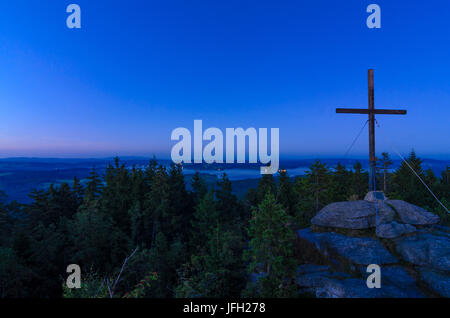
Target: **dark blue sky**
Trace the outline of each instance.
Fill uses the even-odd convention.
[[[377,116],[384,132],[403,154],[414,148],[421,157],[450,158],[450,2],[446,0],[408,1],[357,0],[335,1],[248,1],[244,0],[166,1],[128,1],[74,0],[68,1],[0,0],[0,156],[85,157],[119,155],[147,155],[170,156],[170,132],[177,127],[193,128],[193,119],[202,119],[204,127],[255,127],[280,128],[280,156],[342,156],[367,118],[363,115],[336,115],[335,107],[367,107],[367,68],[375,68],[375,107],[407,108],[408,116]],[[82,10],[82,30],[71,30],[66,27],[66,5],[78,3]],[[371,3],[380,4],[382,16],[382,29],[366,28],[366,6]],[[367,131],[364,131],[350,156],[367,156]],[[392,151],[379,134],[376,152]]]

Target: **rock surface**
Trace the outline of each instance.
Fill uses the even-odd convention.
[[[400,224],[395,221],[393,221],[393,222],[380,224],[376,228],[376,235],[381,238],[395,238],[403,235],[413,233],[417,230],[416,229],[413,225],[407,224]]]
[[[305,271],[305,265],[299,267],[296,281],[302,292],[308,292],[313,294],[319,298],[369,298],[390,297],[394,298],[405,297],[425,297],[416,287],[413,279],[408,276],[409,282],[404,286],[400,286],[392,284],[386,278],[386,283],[379,289],[372,289],[368,288],[364,277],[358,278],[352,277],[343,272],[332,272],[329,267],[316,265],[315,271],[313,265],[308,265]]]
[[[309,292],[319,297],[418,297],[430,297],[438,295],[445,297],[450,297],[450,228],[436,225],[418,230],[411,234],[393,239],[383,239],[383,245],[379,240],[372,237],[354,237],[331,232],[315,232],[310,229],[303,229],[298,231],[299,239],[304,241],[313,249],[327,260],[328,265],[320,265],[308,264],[300,266],[297,273],[297,283],[303,292]],[[366,270],[368,264],[378,264],[381,269],[381,289],[369,289],[366,284],[366,280],[369,274]]]
[[[409,274],[407,273],[405,269],[399,266],[392,266],[388,267],[381,267],[382,279],[382,289],[384,285],[389,285],[394,286],[404,291],[408,296],[406,297],[421,298],[426,296],[418,289],[416,280]]]
[[[352,264],[358,265],[379,264],[389,264],[396,263],[399,261],[383,247],[379,241],[368,237],[351,237],[331,232],[319,233],[313,232],[309,229],[298,230],[299,237],[306,240],[310,243],[313,244],[318,251],[327,257],[338,260],[338,259],[347,261]]]
[[[415,231],[414,225],[432,225],[439,222],[439,217],[419,207],[400,200],[376,200],[374,201],[361,200],[357,201],[352,201],[331,203],[323,208],[311,221],[313,225],[326,228],[336,228],[356,230],[362,230],[376,227],[376,234],[382,238],[393,238],[412,233]]]
[[[450,237],[447,235],[440,235],[436,233],[421,232],[416,235],[408,237],[399,238],[394,240],[396,246],[396,250],[404,260],[414,265],[425,266],[433,269],[445,271],[450,271]]]
[[[419,207],[401,200],[389,200],[385,202],[393,207],[398,214],[402,222],[405,223],[415,225],[430,225],[435,224],[439,222],[439,218],[438,216],[423,209]]]
[[[377,216],[377,207],[381,207],[378,212],[379,221],[383,219],[383,224],[394,220],[395,216],[395,212],[389,207],[384,204],[360,200],[358,201],[338,202],[329,204],[322,209],[310,222],[314,225],[324,227],[331,227],[349,229],[368,229],[376,226]]]
[[[313,228],[298,230],[299,244],[304,248],[308,248],[308,254],[312,263],[300,266],[297,273],[297,283],[303,291],[308,291],[319,297],[432,297],[437,296],[450,297],[450,228],[438,224],[439,217],[419,207],[400,200],[390,200],[375,193],[369,193],[364,200],[332,203],[323,208],[311,221]],[[365,281],[370,274],[366,270],[368,264],[378,264],[381,269],[381,289],[369,289]],[[315,261],[329,265],[313,265]]]
[[[435,272],[425,268],[421,268],[419,271],[421,280],[425,282],[431,290],[440,295],[444,297],[450,297],[450,278],[448,275],[444,275],[438,272]]]

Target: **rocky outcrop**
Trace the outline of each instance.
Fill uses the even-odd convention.
[[[413,225],[407,224],[402,224],[395,222],[397,221],[391,221],[393,222],[385,223],[381,224],[376,227],[376,235],[381,238],[390,238],[390,239],[402,236],[402,235],[407,234],[413,233],[417,230],[416,229]]]
[[[323,208],[310,222],[315,226],[329,228],[335,228],[353,230],[360,230],[376,228],[376,234],[382,238],[394,238],[415,232],[415,225],[432,225],[439,222],[439,217],[419,207],[400,200],[381,200],[374,197],[374,201],[363,200],[332,203]]]
[[[393,207],[398,214],[402,222],[407,224],[418,225],[428,225],[437,224],[439,221],[439,217],[436,215],[427,211],[426,210],[414,205],[401,200],[389,200],[385,202]]]
[[[383,239],[383,244],[376,237],[354,237],[333,232],[315,232],[310,229],[303,229],[298,231],[298,236],[301,241],[328,260],[328,265],[320,265],[308,264],[300,266],[297,273],[297,283],[303,292],[313,293],[317,297],[369,297],[408,297],[450,296],[450,228],[439,226],[433,226],[418,230],[414,233],[394,239]],[[371,289],[367,287],[366,280],[370,273],[366,273],[367,264],[378,264],[381,269],[381,289]]]
[[[439,217],[419,207],[400,200],[389,200],[380,193],[373,192],[367,195],[366,200],[332,203],[323,208],[311,221],[313,228],[298,230],[299,244],[307,250],[312,263],[300,266],[297,275],[297,283],[302,291],[312,293],[318,297],[419,297],[450,296],[450,228],[438,225]],[[381,289],[367,287],[366,280],[370,273],[366,273],[368,264],[377,264],[381,270]],[[328,265],[314,265],[314,262],[328,263]]]
[[[340,202],[332,203],[323,208],[310,222],[314,225],[324,227],[331,227],[347,229],[368,229],[376,226],[377,218],[377,208],[379,208],[378,215],[379,219],[384,223],[386,223],[394,220],[395,216],[395,212],[388,206],[382,203],[376,203],[362,200],[356,201]]]
[[[450,276],[425,268],[419,268],[420,275],[420,279],[427,284],[428,288],[435,292],[437,294],[444,297],[450,297]]]
[[[386,270],[386,276],[399,274],[404,275],[406,284],[402,286],[398,284],[392,284],[388,278],[380,289],[375,289],[368,288],[364,277],[359,278],[353,277],[344,272],[334,272],[329,267],[325,266],[303,265],[298,268],[297,284],[301,287],[300,293],[311,293],[320,298],[386,298],[384,297],[399,298],[414,297],[416,298],[425,296],[416,288],[414,280],[404,272],[395,268],[391,270]]]
[[[450,271],[450,237],[447,235],[443,235],[438,232],[429,232],[423,231],[413,236],[399,238],[394,240],[397,252],[401,255],[402,259],[414,265],[425,266],[432,269],[444,271]]]
[[[399,262],[391,253],[384,248],[378,240],[367,237],[351,237],[331,232],[318,233],[310,231],[311,229],[298,230],[299,237],[314,245],[320,253],[331,259],[333,259],[337,262],[344,261],[351,264],[357,265],[380,264],[391,264]]]

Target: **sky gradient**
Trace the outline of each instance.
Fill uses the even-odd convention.
[[[177,127],[193,128],[193,119],[202,119],[204,128],[217,127],[224,131],[228,127],[280,128],[280,157],[342,157],[367,118],[363,115],[335,114],[335,107],[367,107],[367,69],[375,68],[375,108],[406,108],[408,116],[377,116],[383,133],[405,155],[413,148],[421,157],[450,159],[450,1],[415,1],[352,0],[342,1],[250,1],[244,0],[210,1],[136,1],[75,0],[71,1],[0,0],[0,157],[22,156],[57,157],[100,157],[118,155],[156,156],[169,159],[171,146],[170,133]],[[82,10],[82,30],[71,30],[66,27],[66,6],[70,3],[78,3]],[[366,28],[366,8],[371,2],[381,6],[382,29]],[[368,133],[366,128],[349,156],[368,156]],[[377,153],[392,150],[378,133]]]

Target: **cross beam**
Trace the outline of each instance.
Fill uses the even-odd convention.
[[[368,96],[369,96],[367,109],[360,109],[338,108],[336,109],[336,113],[354,114],[368,114],[369,118],[369,191],[375,191],[376,187],[375,172],[376,159],[375,154],[375,115],[381,114],[402,115],[406,115],[408,111],[404,110],[379,109],[375,109],[374,104],[374,73],[373,69],[368,69]]]
[[[367,109],[361,109],[341,108],[337,108],[335,113],[344,113],[363,114],[369,114],[371,110]],[[374,109],[373,112],[375,114],[383,114],[402,115],[406,115],[408,111],[404,110],[403,110],[383,109]]]

